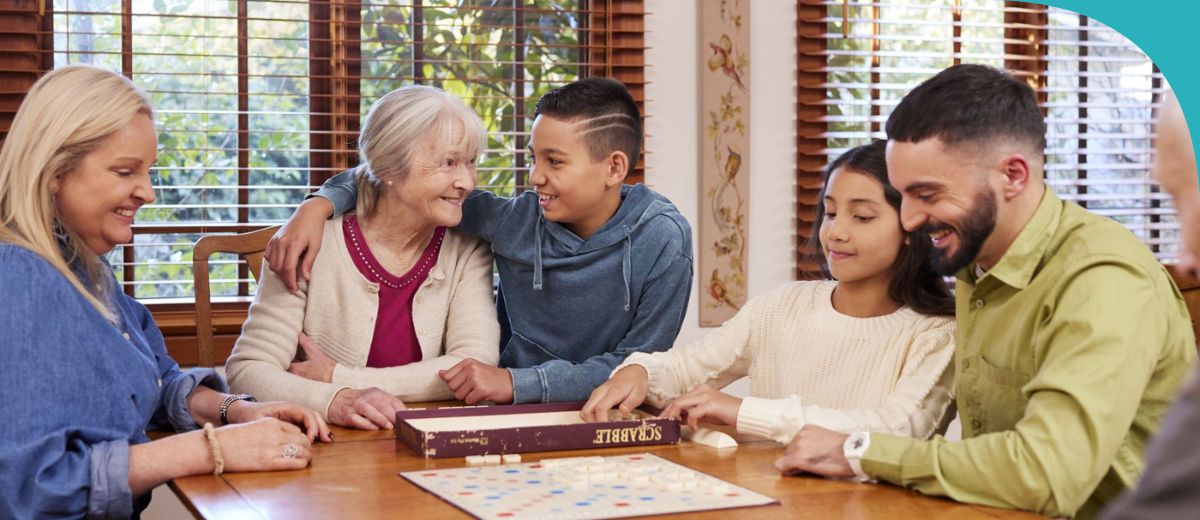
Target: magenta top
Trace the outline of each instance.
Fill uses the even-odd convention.
[[[379,368],[405,365],[422,360],[422,353],[413,322],[413,298],[437,261],[446,228],[438,227],[422,255],[411,269],[400,277],[386,271],[371,252],[363,237],[361,228],[354,215],[347,215],[343,220],[343,232],[353,261],[358,270],[370,281],[379,284],[379,305],[371,344],[366,366]]]

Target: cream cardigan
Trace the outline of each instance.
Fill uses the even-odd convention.
[[[655,353],[634,353],[616,370],[633,364],[644,366],[650,375],[647,402],[659,407],[701,382],[719,389],[742,376],[750,376],[750,397],[744,398],[737,417],[737,431],[786,443],[807,423],[845,432],[874,431],[925,439],[951,419],[946,412],[952,400],[954,371],[950,366],[954,351],[955,320],[951,317],[924,316],[905,306],[889,315],[870,318],[844,316],[833,308],[831,298],[836,282],[793,282],[750,301],[730,320],[698,342]]]
[[[437,261],[413,299],[413,321],[422,353],[422,361],[401,366],[385,368],[365,368],[371,344],[379,302],[379,285],[365,279],[354,264],[343,235],[341,217],[325,223],[323,247],[314,262],[311,282],[301,282],[299,295],[288,293],[281,280],[266,267],[245,325],[226,366],[231,390],[251,394],[262,400],[290,400],[328,415],[328,406],[340,389],[378,387],[407,401],[452,400],[453,394],[436,373],[470,357],[493,366],[498,362],[499,327],[495,312],[492,284],[492,256],[487,243],[452,230],[446,232]],[[297,337],[302,330],[337,363],[330,384],[311,380],[286,372],[298,351]]]

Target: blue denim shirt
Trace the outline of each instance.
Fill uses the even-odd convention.
[[[224,391],[224,382],[211,370],[182,371],[166,352],[163,338],[146,308],[121,292],[111,280],[119,325],[111,324],[60,274],[43,258],[21,247],[0,243],[0,379],[0,416],[5,419],[4,433],[0,437],[0,518],[86,517],[91,518],[129,518],[136,511],[129,483],[129,446],[147,442],[146,429],[161,426],[179,431],[198,428],[187,409],[187,397],[199,383]]]
[[[549,402],[585,400],[630,353],[662,351],[672,347],[686,312],[693,274],[691,227],[672,203],[643,185],[622,186],[620,208],[606,224],[585,240],[563,225],[544,219],[534,191],[507,198],[475,190],[463,205],[463,220],[457,229],[490,242],[501,281],[497,305],[502,330],[500,365],[509,369],[513,381],[514,403]],[[331,200],[338,215],[353,209],[357,195],[352,172],[345,172],[328,181],[316,195]]]

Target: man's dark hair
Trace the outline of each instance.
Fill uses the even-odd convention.
[[[984,141],[996,138],[1008,138],[1028,143],[1041,153],[1046,147],[1046,125],[1033,90],[1027,83],[1003,71],[987,66],[972,64],[960,64],[946,69],[921,84],[908,93],[890,115],[885,128],[889,140],[916,143],[935,136],[947,144]]]
[[[642,138],[642,127],[640,114],[634,99],[623,84],[610,78],[586,78],[550,91],[540,98],[535,107],[535,116],[543,115],[568,122],[584,122],[586,126],[580,130],[580,135],[588,149],[591,160],[598,161],[615,151],[623,151],[629,159],[628,173],[632,172],[639,161]]]

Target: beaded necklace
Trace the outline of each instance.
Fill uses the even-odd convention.
[[[428,254],[431,250],[429,246],[422,252],[421,257],[415,265],[402,277],[397,278],[382,270],[382,266],[376,267],[377,262],[371,254],[365,243],[365,239],[360,233],[360,228],[355,216],[349,216],[344,219],[344,225],[348,233],[353,251],[358,256],[377,282],[394,289],[403,288],[424,275],[436,261],[436,255]],[[435,232],[431,244],[434,251],[439,250],[445,234],[445,228],[439,227]]]

